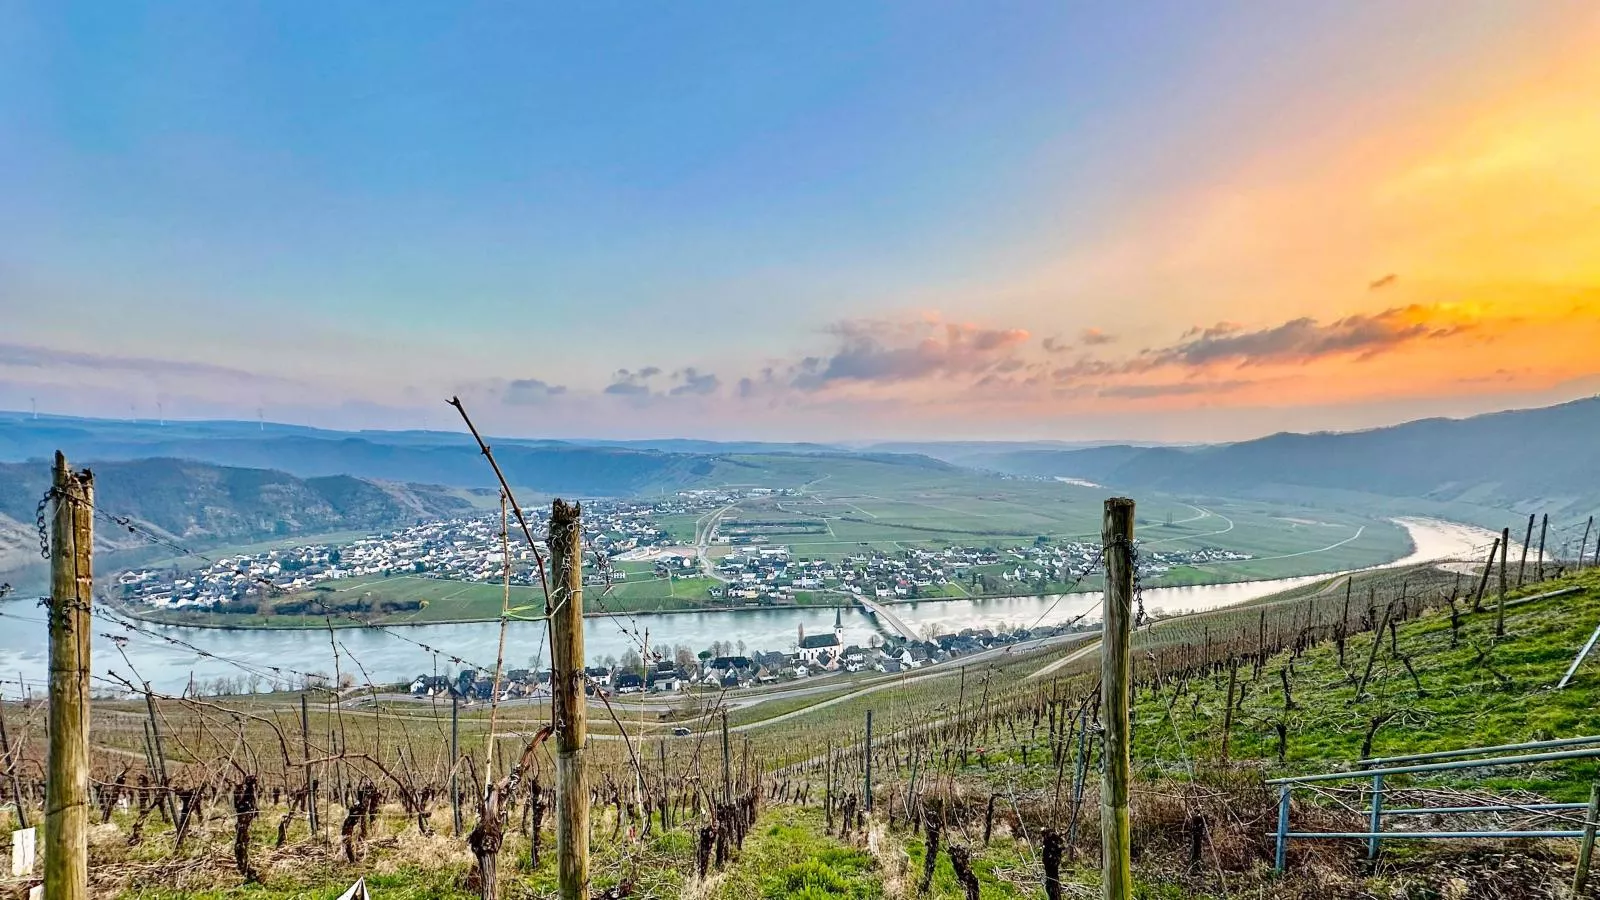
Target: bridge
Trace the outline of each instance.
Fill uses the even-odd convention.
[[[883,627],[894,632],[907,641],[921,641],[920,635],[906,623],[889,610],[887,606],[861,595],[857,595],[857,599],[865,611],[871,616]]]

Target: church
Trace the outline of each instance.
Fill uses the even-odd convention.
[[[808,665],[831,669],[837,667],[842,658],[844,647],[843,641],[842,610],[836,609],[836,620],[832,633],[807,637],[804,633],[804,627],[800,625],[797,653],[801,660]]]

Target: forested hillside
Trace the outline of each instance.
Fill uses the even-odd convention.
[[[1112,446],[1078,450],[1002,450],[970,459],[970,463],[1009,473],[1082,478],[1119,488],[1242,496],[1317,496],[1317,492],[1346,492],[1505,509],[1534,509],[1573,519],[1600,509],[1600,481],[1595,480],[1595,448],[1600,445],[1600,397],[1545,408],[1511,411],[1458,420],[1428,419],[1385,428],[1350,433],[1280,434],[1235,444],[1194,447]]]
[[[96,507],[110,516],[127,517],[171,540],[187,545],[341,530],[374,529],[467,513],[474,506],[463,494],[434,486],[380,482],[343,475],[302,479],[280,471],[220,466],[191,461],[162,458],[90,464],[96,476]],[[36,462],[0,464],[0,574],[37,558],[38,540],[33,534],[37,504],[50,485],[50,466]],[[104,519],[96,522],[97,538],[106,549],[140,544]]]

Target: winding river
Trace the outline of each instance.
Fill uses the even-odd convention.
[[[287,681],[292,671],[333,673],[334,653],[327,631],[220,630],[147,625],[148,630],[202,648],[216,658],[146,635],[130,635],[119,649],[104,633],[116,626],[96,619],[93,653],[93,672],[147,680],[158,691],[177,692],[192,678],[206,684],[219,677],[237,679],[255,672],[263,689],[272,681],[271,667],[279,667]],[[589,660],[620,655],[648,628],[652,643],[685,644],[697,651],[717,640],[741,642],[747,650],[790,650],[801,627],[813,635],[833,629],[835,609],[772,608],[690,614],[650,614],[586,621],[585,638]],[[341,671],[379,681],[394,681],[434,671],[435,658],[416,644],[423,643],[477,665],[493,665],[498,637],[497,622],[404,627],[386,630],[351,628],[337,631]],[[1023,627],[1067,621],[1097,605],[1100,593],[896,604],[895,613],[915,629],[929,624],[942,632],[1007,623]],[[33,693],[41,693],[48,666],[44,614],[28,600],[0,604],[0,682],[7,697],[20,694],[19,680]],[[1149,611],[1198,611],[1231,605],[1330,577],[1324,574],[1292,578],[1145,590],[1145,603]],[[1413,553],[1384,567],[1464,557],[1496,537],[1485,529],[1434,520],[1400,519],[1414,543]],[[543,623],[513,622],[508,630],[507,667],[545,667],[548,662]],[[845,642],[865,645],[877,629],[860,609],[844,609],[842,614]],[[460,668],[446,656],[436,661],[442,674]]]

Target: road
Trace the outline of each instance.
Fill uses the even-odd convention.
[[[721,575],[712,564],[708,556],[709,544],[721,519],[738,504],[730,504],[710,515],[703,523],[697,522],[695,541],[696,555],[702,570],[712,578],[725,583],[730,580]]]

